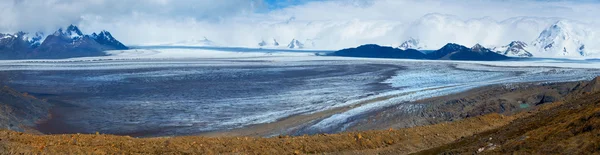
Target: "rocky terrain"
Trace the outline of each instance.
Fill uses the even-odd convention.
[[[545,108],[533,115],[517,119],[507,125],[502,127],[463,138],[450,144],[424,151],[418,154],[471,154],[475,153],[494,154],[597,154],[600,150],[600,117],[600,78],[596,79],[585,85],[575,92],[564,101],[560,102],[555,102],[552,107]]]

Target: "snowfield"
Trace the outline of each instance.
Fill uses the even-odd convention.
[[[71,104],[78,109],[64,114],[61,121],[74,128],[64,132],[92,133],[98,131],[104,133],[142,135],[183,135],[245,127],[249,125],[272,122],[294,115],[309,114],[334,108],[353,105],[371,99],[385,97],[389,99],[363,104],[348,111],[332,115],[315,123],[306,130],[325,132],[335,132],[342,131],[363,115],[371,111],[416,100],[455,93],[486,85],[528,82],[554,82],[584,80],[600,75],[600,60],[541,59],[495,62],[473,62],[421,60],[377,59],[315,56],[314,52],[304,51],[291,52],[273,51],[262,52],[222,51],[199,49],[134,49],[123,51],[110,51],[111,56],[52,60],[38,60],[0,61],[0,71],[10,77],[6,84],[18,90]],[[406,107],[407,112],[421,107]]]

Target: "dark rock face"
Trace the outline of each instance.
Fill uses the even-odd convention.
[[[363,45],[356,48],[350,48],[337,51],[333,53],[327,55],[334,56],[340,56],[355,57],[378,58],[392,58],[415,59],[424,59],[426,55],[416,50],[411,49],[403,50],[395,48],[382,46],[371,44],[366,44],[368,45]]]
[[[79,28],[73,25],[69,25],[66,29],[60,29],[51,35],[49,35],[40,43],[42,38],[41,34],[36,34],[36,36],[31,38],[24,38],[25,33],[20,32],[14,35],[0,34],[0,59],[54,59],[80,57],[95,56],[103,56],[107,54],[103,51],[112,50],[121,50],[128,49],[128,47],[124,45],[113,37],[108,31],[103,31],[98,34],[87,35],[83,34]]]

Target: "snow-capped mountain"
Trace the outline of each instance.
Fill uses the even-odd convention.
[[[31,51],[32,47],[32,46],[23,35],[26,33],[20,32],[13,34],[4,34],[0,33],[0,59],[12,59],[17,58],[21,55],[22,51]]]
[[[538,38],[532,43],[538,55],[542,56],[555,57],[579,57],[586,56],[592,53],[591,49],[587,49],[584,41],[591,35],[591,32],[586,31],[586,29],[579,26],[579,25],[565,21],[559,21],[542,31]]]
[[[31,47],[32,48],[38,47],[40,45],[44,38],[43,33],[39,32],[38,32],[34,34],[33,35],[28,33],[22,32],[18,32],[14,34],[4,34],[0,33],[0,42],[5,43],[16,41],[25,41],[27,45]]]
[[[304,48],[304,44],[299,41],[295,39],[291,39],[293,40],[289,43],[287,47],[291,49],[302,49]]]
[[[512,57],[530,57],[534,56],[527,50],[529,48],[527,44],[525,42],[519,41],[513,41],[509,44],[504,46],[496,47],[491,48],[491,50],[499,54],[500,54]]]
[[[127,49],[127,47],[113,37],[109,31],[103,30],[98,34],[94,33],[92,34],[92,38],[97,42],[102,45],[105,45],[112,46],[118,49]]]
[[[99,56],[106,55],[105,50],[114,50],[129,49],[127,47],[117,40],[107,31],[103,31],[98,34],[94,33],[90,35],[83,34],[77,26],[71,25],[65,29],[61,28],[50,35],[44,37],[42,33],[29,34],[24,32],[18,32],[13,35],[9,34],[0,34],[0,59],[18,59],[41,58],[65,58],[89,56]]]
[[[58,36],[62,36],[73,39],[74,40],[80,39],[85,36],[84,35],[79,29],[77,26],[71,25],[64,30],[61,28],[54,33],[53,35]]]
[[[409,40],[403,42],[398,48],[403,50],[410,49],[415,49],[420,50],[418,49],[422,49],[425,47],[422,47],[419,43],[421,42],[417,39],[415,39],[411,37]]]

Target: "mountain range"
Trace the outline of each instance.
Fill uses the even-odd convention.
[[[372,44],[363,45],[355,48],[350,48],[337,51],[325,55],[332,56],[358,57],[375,58],[388,58],[411,59],[447,60],[481,61],[487,61],[506,60],[511,58],[494,52],[489,49],[477,44],[470,48],[454,43],[449,43],[439,49],[428,53],[424,53],[414,49],[404,49]]]
[[[597,46],[598,42],[590,41],[590,38],[595,38],[595,33],[587,29],[579,24],[566,21],[558,21],[544,29],[535,40],[529,42],[516,40],[506,45],[497,46],[489,45],[489,49],[499,54],[500,54],[512,57],[555,57],[566,58],[596,56],[600,56],[600,50],[598,47],[590,48],[590,46]],[[397,48],[404,49],[427,49],[427,43],[424,43],[418,39],[411,38],[403,43]]]
[[[98,33],[84,34],[77,26],[71,25],[65,29],[61,28],[54,32],[53,34],[45,36],[41,33],[36,33],[32,35],[24,32],[19,32],[12,34],[0,34],[0,59],[50,59],[95,56],[103,56],[107,54],[103,51],[112,50],[123,50],[129,48],[123,44],[112,36],[110,32],[106,31],[102,31]]]

